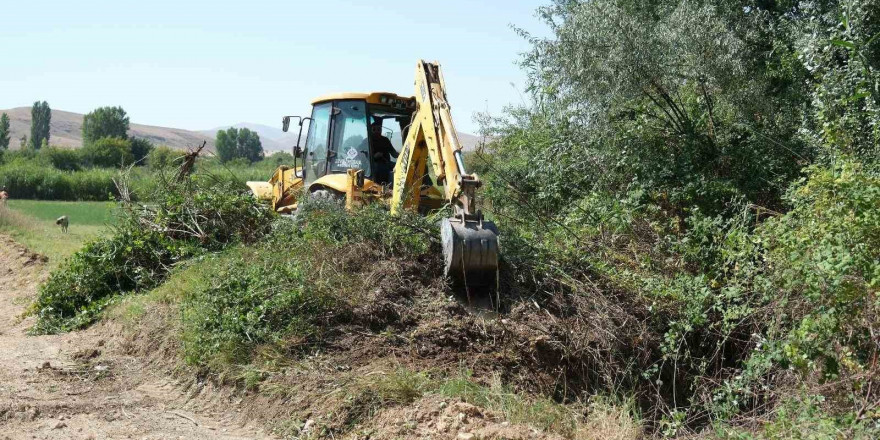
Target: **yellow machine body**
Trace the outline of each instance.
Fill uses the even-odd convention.
[[[249,181],[246,183],[255,197],[258,199],[270,202],[273,210],[282,213],[289,213],[296,209],[297,202],[296,198],[303,186],[302,171],[301,167],[295,168],[284,166],[280,166],[273,174],[268,182],[256,181]]]
[[[385,203],[395,215],[407,209],[423,213],[451,205],[454,216],[444,220],[441,225],[446,273],[466,286],[490,286],[497,281],[499,248],[496,227],[475,208],[475,192],[481,185],[478,175],[466,173],[462,157],[462,148],[453,124],[439,63],[419,61],[416,68],[414,97],[385,92],[328,94],[312,100],[312,117],[299,119],[300,139],[305,120],[310,120],[304,149],[295,148],[294,155],[303,158],[303,166],[295,169],[281,166],[268,182],[248,182],[255,196],[271,201],[273,209],[282,213],[295,211],[299,195],[320,194],[344,201],[348,209],[367,203]],[[401,136],[395,164],[384,160],[380,140],[375,133],[367,133],[378,124],[381,129],[386,121],[399,124],[399,131],[390,131]],[[286,132],[292,117],[285,117],[284,126]],[[429,162],[435,180],[431,180],[427,166]],[[354,131],[364,135],[351,135]]]

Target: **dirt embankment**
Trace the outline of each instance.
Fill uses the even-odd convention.
[[[98,326],[83,332],[46,336],[30,336],[26,333],[33,319],[20,317],[36,293],[39,282],[46,277],[45,258],[32,253],[9,238],[0,235],[0,372],[0,440],[35,439],[271,439],[261,428],[247,425],[237,406],[238,401],[228,395],[210,395],[197,387],[184,388],[160,370],[151,369],[139,359],[121,354],[112,335],[112,326]]]
[[[34,318],[20,318],[47,274],[44,258],[0,235],[0,439],[267,439],[279,433],[294,439],[562,439],[558,432],[575,439],[640,438],[640,428],[613,414],[582,425],[575,433],[572,426],[554,433],[531,426],[531,422],[510,422],[512,394],[495,401],[505,407],[494,411],[465,403],[459,393],[444,393],[436,389],[435,383],[411,375],[427,370],[455,375],[461,369],[472,372],[476,381],[486,384],[492,377],[536,393],[553,388],[552,371],[541,363],[544,332],[518,330],[534,327],[526,313],[510,313],[507,320],[483,320],[444,296],[440,285],[427,284],[413,293],[415,268],[385,266],[372,294],[353,312],[352,324],[329,329],[325,343],[313,347],[312,355],[285,357],[282,353],[262,353],[263,361],[272,361],[275,365],[254,390],[241,389],[242,378],[212,378],[210,380],[195,370],[179,369],[180,343],[175,329],[177,312],[173,304],[148,303],[141,319],[126,323],[111,318],[84,331],[49,336],[27,336]],[[538,411],[530,417],[565,426],[574,422],[565,416],[554,422],[538,408],[519,407],[520,410]],[[434,391],[419,390],[417,387],[434,383]],[[410,372],[397,379],[398,371]]]

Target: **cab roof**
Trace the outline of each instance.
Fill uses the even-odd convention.
[[[337,93],[321,96],[312,100],[311,104],[313,105],[324,102],[336,100],[352,100],[350,99],[365,100],[371,104],[389,104],[395,101],[411,102],[414,106],[415,97],[411,96],[398,95],[390,92],[373,92],[367,93],[345,92],[343,93]]]

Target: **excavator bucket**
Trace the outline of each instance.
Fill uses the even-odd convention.
[[[443,249],[445,274],[449,276],[455,281],[464,285],[471,301],[471,292],[478,290],[497,293],[499,249],[498,231],[494,223],[489,221],[466,221],[459,218],[447,218],[441,222],[441,236]]]

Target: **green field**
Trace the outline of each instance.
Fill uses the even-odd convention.
[[[9,200],[7,206],[11,209],[40,220],[54,222],[58,218],[65,215],[69,217],[71,230],[80,225],[101,226],[113,223],[113,209],[115,204],[111,202],[77,202],[30,200]]]
[[[114,204],[110,202],[74,202],[23,200],[10,200],[6,207],[0,207],[0,233],[8,234],[32,250],[50,258],[51,264],[55,265],[76,251],[87,241],[101,235],[114,221],[113,212]],[[62,215],[67,215],[71,221],[68,233],[63,233],[54,221]]]

